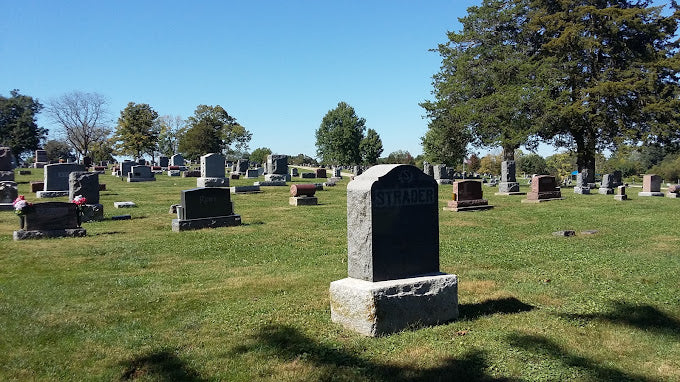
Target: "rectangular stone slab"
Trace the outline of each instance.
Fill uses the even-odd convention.
[[[335,281],[330,284],[331,320],[359,333],[368,336],[376,336],[388,334],[419,326],[433,325],[447,322],[458,318],[457,275],[438,274],[427,276],[376,282],[347,278]]]

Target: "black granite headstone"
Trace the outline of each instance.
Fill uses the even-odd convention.
[[[179,218],[184,220],[189,219],[196,219],[221,216],[233,215],[233,206],[230,200],[230,190],[226,188],[195,188],[181,191],[181,206]]]

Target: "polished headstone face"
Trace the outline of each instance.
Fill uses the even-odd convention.
[[[236,171],[242,174],[245,174],[250,165],[248,160],[246,159],[239,159],[237,162],[236,167]]]
[[[162,167],[168,167],[169,163],[169,158],[165,156],[160,156],[159,159],[159,166]]]
[[[216,153],[212,153],[201,156],[201,177],[221,178],[225,177],[225,158],[220,154]]]
[[[18,192],[17,183],[10,181],[0,181],[0,203],[12,203],[18,196]]]
[[[655,174],[648,174],[643,176],[643,192],[660,192],[661,181],[661,177]]]
[[[126,160],[120,164],[120,173],[121,177],[126,177],[129,175],[127,174],[131,172],[133,166],[137,165],[136,164],[135,162]]]
[[[13,169],[12,166],[12,156],[11,149],[8,147],[0,147],[0,171],[10,171]]]
[[[473,180],[462,180],[453,183],[453,194],[456,201],[475,200],[483,198],[483,193],[482,189],[481,182]]]
[[[172,156],[171,155],[170,164],[170,165],[177,166],[184,166],[184,159],[182,155],[180,154],[176,154]]]
[[[434,179],[447,179],[447,170],[445,165],[441,164],[433,166],[433,173]]]
[[[69,200],[74,200],[75,196],[80,195],[85,198],[87,204],[99,204],[99,174],[92,172],[72,172],[69,176]]]
[[[69,174],[76,171],[81,172],[85,171],[85,167],[83,165],[72,163],[64,163],[62,164],[50,164],[44,166],[44,191],[65,191],[69,189]]]
[[[551,192],[557,190],[556,184],[555,177],[547,175],[541,175],[533,178],[531,184],[531,188],[532,192],[540,193],[541,192]]]
[[[180,219],[194,219],[233,215],[233,207],[230,198],[230,190],[225,188],[194,188],[196,189],[185,190],[181,191],[181,214]]]
[[[136,165],[138,166],[134,166],[131,168],[131,172],[133,175],[133,177],[142,178],[150,178],[154,177],[150,167],[145,165]]]
[[[44,150],[36,150],[35,152],[35,156],[36,162],[46,162],[48,161],[47,152]]]
[[[349,183],[347,190],[348,228],[348,273],[349,277],[370,281],[382,281],[416,276],[439,271],[438,187],[436,181],[412,165],[379,165],[372,167]]]
[[[24,215],[24,230],[50,230],[71,229],[78,228],[77,206],[73,203],[57,202],[48,202],[46,203],[37,203],[33,205],[33,210],[28,214]]]

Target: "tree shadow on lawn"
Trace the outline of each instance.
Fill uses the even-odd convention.
[[[626,325],[643,330],[676,337],[680,339],[680,321],[672,317],[666,313],[650,305],[637,305],[621,301],[617,301],[612,303],[610,311],[606,313],[580,314],[562,314],[559,316],[574,320],[599,320]]]
[[[190,368],[172,352],[167,350],[162,350],[154,353],[141,356],[121,363],[126,368],[119,380],[124,381],[134,380],[141,378],[163,381],[184,381],[195,382],[204,381],[195,370]]]
[[[516,379],[492,377],[485,372],[489,365],[485,352],[477,349],[472,349],[459,358],[448,358],[443,361],[441,366],[430,368],[419,368],[412,366],[394,365],[376,362],[365,358],[358,354],[333,346],[321,343],[312,338],[308,337],[293,327],[282,325],[271,325],[263,328],[253,336],[253,344],[243,345],[234,348],[232,354],[238,355],[250,352],[261,352],[263,357],[276,357],[284,361],[291,362],[301,359],[314,365],[321,373],[321,377],[317,380],[343,380],[398,381],[517,381]]]
[[[582,370],[591,375],[594,380],[603,381],[658,381],[656,379],[641,375],[627,373],[623,371],[610,367],[604,366],[596,361],[588,358],[571,353],[548,338],[543,336],[521,334],[517,333],[509,336],[509,342],[512,346],[523,349],[541,356],[545,356],[550,357],[561,362],[566,366]]]
[[[479,303],[467,304],[463,304],[459,305],[459,320],[474,320],[484,316],[496,314],[509,314],[527,312],[535,309],[535,307],[512,297],[498,299],[488,300]]]

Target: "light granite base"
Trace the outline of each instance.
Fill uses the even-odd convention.
[[[539,203],[553,201],[560,200],[564,200],[563,196],[559,198],[555,198],[541,199],[532,200],[528,199],[523,199],[522,198],[521,203]]]
[[[661,197],[665,196],[664,193],[660,192],[638,192],[638,196],[641,197],[645,197],[654,196]]]
[[[198,177],[197,180],[197,187],[211,188],[218,187],[229,187],[229,179],[222,177],[223,178],[215,177]]]
[[[588,187],[581,187],[577,186],[573,189],[575,194],[581,194],[586,195],[590,194],[590,190],[592,190]]]
[[[86,236],[86,230],[82,228],[77,228],[73,229],[51,230],[19,230],[13,232],[13,240],[18,241],[18,240],[37,239],[49,238],[64,237],[81,237]]]
[[[14,210],[14,207],[12,203],[0,203],[0,211],[7,211]]]
[[[230,187],[230,190],[231,194],[241,194],[254,193],[258,193],[262,192],[260,188],[260,186],[232,186],[234,187]]]
[[[458,315],[457,276],[442,273],[426,276],[376,282],[372,282],[351,278],[347,278],[335,281],[330,284],[331,320],[359,333],[368,336],[379,336],[417,327],[444,323],[456,319]]]
[[[598,192],[599,194],[608,195],[614,194],[614,189],[612,188],[602,188],[602,187],[598,189]]]
[[[289,200],[289,204],[293,206],[313,205],[317,205],[318,203],[318,198],[316,197],[302,196],[298,197],[290,197]]]
[[[676,193],[674,193],[668,192],[667,194],[666,192],[666,197],[671,198],[679,198],[680,196],[680,194]]]
[[[64,191],[40,191],[36,192],[36,197],[39,198],[54,198],[59,197],[68,196],[69,192],[68,190]]]

